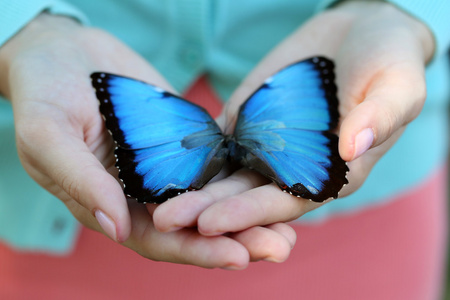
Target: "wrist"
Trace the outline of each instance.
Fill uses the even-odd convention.
[[[428,26],[400,8],[386,1],[380,0],[367,1],[357,0],[347,0],[338,2],[332,6],[331,10],[340,11],[354,16],[354,21],[375,22],[379,24],[389,24],[393,30],[399,29],[404,30],[415,36],[422,49],[424,62],[429,62],[433,55],[436,47],[433,35]]]
[[[43,13],[38,16],[20,31],[0,47],[0,94],[2,94],[9,98],[9,75],[12,64],[20,58],[22,54],[34,49],[37,47],[47,46],[50,41],[67,39],[76,30],[83,27],[80,24],[71,18],[57,15],[52,15],[47,13]]]

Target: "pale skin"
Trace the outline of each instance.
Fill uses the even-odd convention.
[[[168,82],[146,61],[122,43],[101,30],[83,27],[71,19],[42,14],[0,48],[0,92],[10,100],[13,106],[19,155],[25,168],[36,181],[64,202],[76,218],[87,227],[105,233],[112,239],[152,260],[189,264],[210,268],[244,269],[252,261],[262,260],[281,262],[287,258],[296,240],[296,233],[287,223],[316,208],[319,204],[282,193],[277,186],[247,169],[224,175],[199,191],[186,193],[160,205],[143,205],[124,197],[114,166],[113,141],[104,128],[89,78],[91,72],[99,70],[138,78],[174,92]],[[341,157],[349,163],[349,183],[340,193],[341,197],[354,192],[364,181],[373,166],[395,142],[409,122],[417,116],[424,104],[426,93],[424,69],[434,52],[433,37],[425,25],[387,3],[349,1],[318,15],[296,31],[261,61],[231,97],[219,121],[223,127],[234,120],[239,105],[271,74],[290,63],[315,55],[323,55],[335,60],[340,103],[341,122],[337,131],[340,137],[339,148]]]

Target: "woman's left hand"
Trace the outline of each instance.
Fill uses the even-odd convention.
[[[375,2],[349,1],[314,17],[285,40],[258,65],[232,96],[225,111],[229,119],[234,119],[239,107],[251,93],[261,85],[264,80],[283,67],[308,57],[322,55],[334,60],[340,103],[341,122],[339,128],[339,151],[342,158],[347,161],[350,169],[348,176],[349,183],[340,191],[340,198],[350,194],[361,186],[375,164],[394,144],[408,123],[415,119],[421,110],[426,97],[424,70],[434,51],[434,40],[426,26],[388,3]],[[238,232],[256,226],[262,226],[294,220],[323,204],[299,198],[281,192],[279,188],[252,171],[242,169],[223,179],[206,185],[202,190],[184,194],[152,209],[155,227],[162,232],[174,231],[184,227],[198,226],[199,233],[209,236]],[[249,232],[244,238],[252,238]]]

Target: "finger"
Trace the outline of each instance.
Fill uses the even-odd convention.
[[[267,225],[266,228],[270,229],[284,236],[287,240],[291,249],[293,249],[297,240],[297,235],[295,230],[289,225],[285,223],[275,223],[273,224]]]
[[[205,185],[201,190],[186,193],[171,199],[155,208],[149,205],[149,209],[153,211],[153,218],[156,228],[162,232],[167,232],[177,230],[183,227],[188,227],[195,226],[200,213],[213,204],[221,200],[241,193],[266,183],[268,180],[258,174],[247,169],[240,169],[228,177],[218,181]]]
[[[67,204],[74,200],[94,215],[105,232],[115,241],[122,241],[126,240],[131,229],[130,218],[125,198],[120,185],[114,177],[107,172],[105,168],[87,146],[84,140],[67,133],[67,124],[48,122],[44,124],[36,122],[40,129],[32,128],[17,130],[22,135],[20,148],[22,153],[22,158],[34,171],[30,174],[42,184],[42,178],[37,178],[46,173],[53,185],[48,189]],[[36,140],[45,141],[45,143],[37,142]]]
[[[266,225],[281,222],[286,222],[296,219],[305,213],[315,208],[319,207],[323,203],[317,203],[290,195],[290,194],[281,192],[279,188],[274,184],[268,184],[231,197],[222,201],[217,202],[209,207],[199,216],[197,224],[199,232],[204,235],[210,236],[222,234],[226,232],[237,232],[258,225]]]
[[[238,242],[229,237],[224,236],[210,237],[201,236],[195,229],[184,229],[173,232],[165,233],[161,233],[154,228],[151,217],[140,203],[130,202],[130,209],[132,217],[133,226],[133,230],[132,234],[125,244],[127,246],[135,250],[143,256],[153,260],[195,265],[202,267],[209,268],[241,269],[246,268],[250,260],[249,254],[246,248]]]
[[[250,261],[256,261],[263,260],[271,262],[284,262],[288,257],[295,241],[295,232],[288,224],[279,223],[264,227],[256,226],[241,232],[230,234],[229,236],[245,246],[250,254]]]

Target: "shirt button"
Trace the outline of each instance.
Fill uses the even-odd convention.
[[[65,230],[67,226],[67,223],[65,219],[61,218],[55,218],[52,223],[51,228],[51,232],[55,235],[61,235]]]

